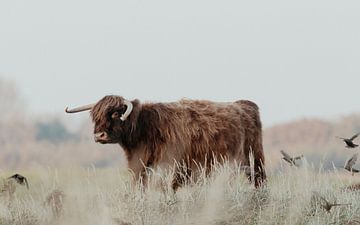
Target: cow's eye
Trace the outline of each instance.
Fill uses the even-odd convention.
[[[118,119],[119,118],[119,114],[116,110],[112,115],[112,117],[111,115],[112,119]]]

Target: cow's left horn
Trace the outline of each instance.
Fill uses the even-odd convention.
[[[130,101],[126,100],[124,100],[124,104],[128,107],[127,108],[125,112],[120,118],[122,121],[125,121],[132,111],[133,107],[133,105]]]
[[[72,109],[68,109],[68,107],[66,107],[65,112],[68,113],[75,113],[84,111],[91,110],[94,106],[96,104],[88,104],[90,105],[86,105],[78,107]]]

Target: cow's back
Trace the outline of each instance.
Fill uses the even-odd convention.
[[[246,128],[242,125],[247,109],[243,111],[238,103],[223,103],[201,100],[183,100],[179,102],[183,110],[183,114],[185,131],[184,136],[188,144],[186,157],[193,159],[199,162],[203,162],[205,159],[209,161],[214,156],[218,158],[225,157],[231,159],[235,157],[238,158],[242,149]],[[244,121],[248,120],[246,117]]]

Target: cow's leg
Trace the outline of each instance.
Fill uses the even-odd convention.
[[[178,162],[174,169],[174,177],[172,183],[172,188],[175,192],[179,187],[183,186],[190,178],[191,176],[191,168],[189,167],[189,163],[183,162],[180,163]]]
[[[261,186],[265,183],[266,179],[266,174],[264,165],[265,161],[264,153],[263,150],[262,139],[261,134],[260,134],[251,145],[254,157],[254,165],[255,187],[257,188]]]
[[[246,166],[244,167],[250,166],[250,153],[252,154],[254,161],[254,180],[252,179],[251,172],[249,173],[246,169],[246,173],[247,177],[252,184],[253,181],[256,188],[257,188],[261,186],[265,181],[266,179],[266,175],[264,165],[264,157],[262,143],[261,141],[255,141],[249,142],[251,141],[246,141],[244,147],[245,156],[245,160],[241,162],[241,166]]]
[[[172,189],[175,191],[180,187],[184,185],[185,181],[184,177],[183,177],[180,172],[179,174],[177,170],[174,175],[174,177],[172,183]]]
[[[244,156],[241,157],[242,161],[241,162],[241,167],[250,168],[250,154],[251,146],[250,142],[246,140],[243,145],[244,146],[242,150],[244,152]],[[245,174],[250,182],[252,183],[252,181],[251,170],[249,170],[245,169]]]
[[[133,175],[134,187],[136,184],[136,183],[140,181],[146,186],[147,182],[147,175],[146,168],[144,164],[146,159],[144,152],[145,151],[137,150],[139,151],[135,151],[130,154],[127,155],[128,161],[128,168],[131,172]]]

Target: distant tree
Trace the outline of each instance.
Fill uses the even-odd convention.
[[[33,127],[31,123],[27,118],[27,114],[24,106],[24,102],[20,94],[20,92],[15,82],[0,77],[0,151],[5,145],[12,144],[19,144],[33,139]]]
[[[48,122],[40,122],[36,124],[36,135],[35,137],[37,141],[48,141],[52,143],[57,144],[63,142],[72,141],[78,139],[77,135],[69,131],[68,130],[60,121],[56,119]]]
[[[0,120],[6,120],[10,117],[12,117],[21,113],[24,111],[24,102],[20,95],[20,93],[17,86],[15,82],[7,80],[4,79],[0,77],[0,116]]]

